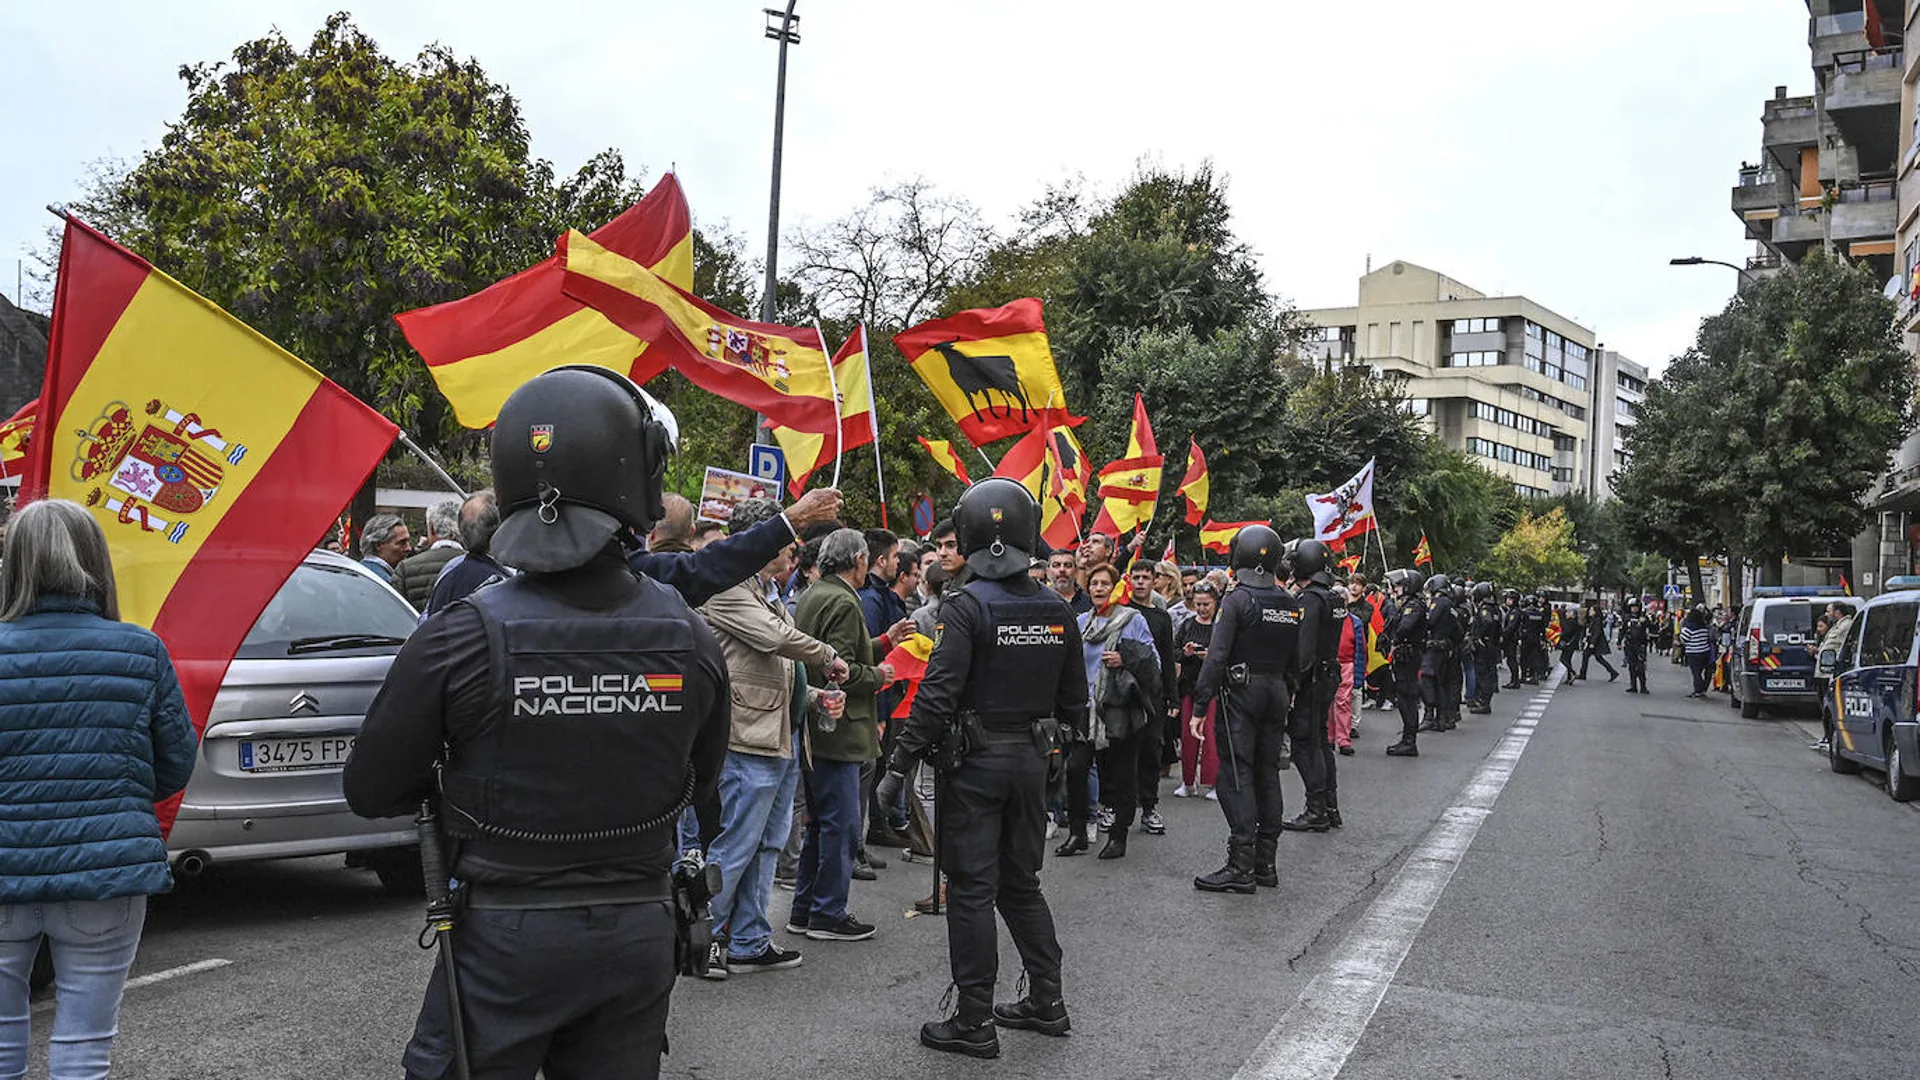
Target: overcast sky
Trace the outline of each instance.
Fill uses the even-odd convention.
[[[1605,344],[1658,368],[1732,292],[1734,272],[1716,267],[1669,268],[1675,254],[1741,261],[1750,252],[1728,202],[1740,163],[1758,158],[1761,106],[1776,84],[1810,91],[1806,4],[1799,0],[1612,0],[1602,5],[1539,0],[1377,0],[1371,3],[1007,0],[800,0],[802,43],[790,52],[783,216],[788,224],[842,215],[877,185],[922,174],[1003,226],[1048,184],[1077,174],[1110,193],[1145,159],[1185,168],[1209,159],[1229,178],[1235,230],[1255,248],[1274,292],[1303,308],[1351,304],[1365,262],[1418,261],[1492,294],[1523,294],[1597,331]],[[608,145],[654,177],[676,162],[697,219],[746,234],[757,256],[764,243],[776,44],[762,38],[764,0],[547,0],[374,0],[349,9],[390,55],[409,57],[434,40],[475,58],[519,97],[538,153],[569,171]],[[0,253],[9,264],[37,243],[50,219],[42,207],[74,197],[92,162],[149,149],[184,105],[181,63],[219,59],[275,26],[301,46],[342,0],[0,1]]]

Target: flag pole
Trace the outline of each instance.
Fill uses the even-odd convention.
[[[842,404],[833,357],[829,354],[826,359],[826,364],[834,407],[834,428],[835,460],[831,488],[839,489],[844,436],[841,414]],[[813,321],[821,342],[821,350],[825,353],[826,339],[817,316]]]
[[[435,459],[430,456],[412,439],[408,433],[403,430],[398,433],[398,440],[430,467],[449,488],[464,499],[469,495]]]
[[[889,528],[887,518],[887,500],[884,483],[884,471],[877,418],[877,396],[873,381],[874,358],[870,350],[870,341],[866,324],[863,320],[858,326],[862,353],[865,358],[868,398],[868,411],[876,468],[876,480],[880,507],[881,527],[885,529]]]

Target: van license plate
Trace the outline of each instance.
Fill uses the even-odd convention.
[[[1803,690],[1807,688],[1807,681],[1802,678],[1769,678],[1765,680],[1765,690]]]
[[[355,743],[351,735],[303,738],[248,740],[239,742],[239,764],[243,771],[256,773],[341,768]]]

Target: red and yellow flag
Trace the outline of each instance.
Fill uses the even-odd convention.
[[[928,452],[935,462],[962,484],[970,486],[972,482],[968,474],[963,460],[948,440],[929,440],[923,437],[916,436],[917,440]]]
[[[1019,440],[1003,457],[994,475],[1015,480],[1035,495],[1042,511],[1041,538],[1052,548],[1067,548],[1078,540],[1080,520],[1085,511],[1084,480],[1075,482],[1066,461],[1085,461],[1070,428],[1058,427],[1050,429],[1036,429]]]
[[[32,439],[38,405],[38,397],[27,402],[12,416],[0,424],[0,477],[18,476],[23,473]]]
[[[837,395],[840,433],[837,447],[833,435],[803,431],[783,426],[774,426],[771,433],[787,459],[790,491],[796,497],[803,492],[811,475],[834,460],[835,456],[878,441],[877,419],[874,409],[866,330],[862,323],[832,358]]]
[[[920,324],[895,336],[895,345],[971,442],[978,447],[1040,427],[1078,424],[1082,419],[1069,416],[1061,381],[1049,347],[1039,299],[1025,298],[995,309],[975,309]]]
[[[611,251],[576,230],[568,232],[559,243],[566,294],[594,308],[624,330],[650,345],[649,359],[658,356],[705,390],[761,413],[776,425],[830,435],[841,422],[824,344],[817,330],[748,321],[692,296],[643,265]]]
[[[1430,544],[1427,537],[1423,532],[1419,541],[1412,551],[1414,566],[1432,565]]]
[[[1164,460],[1158,451],[1141,395],[1137,392],[1128,450],[1125,457],[1108,465],[1100,471],[1100,493],[1103,499],[1104,515],[1124,534],[1147,524],[1153,517],[1163,480]]]
[[[1337,564],[1343,571],[1350,574],[1357,572],[1361,566],[1362,560],[1362,553],[1354,553],[1338,559]]]
[[[395,316],[404,334],[428,364],[430,374],[464,426],[483,429],[492,423],[507,396],[530,378],[563,364],[593,364],[621,372],[642,384],[666,366],[660,356],[642,357],[649,345],[563,292],[563,264],[555,255],[472,296]],[[668,173],[640,202],[591,234],[595,241],[648,267],[684,290],[693,287],[691,214],[676,177]]]
[[[1560,642],[1562,635],[1562,624],[1559,611],[1555,610],[1551,614],[1545,633],[1545,639],[1548,644],[1557,646]]]
[[[902,699],[893,712],[891,718],[905,718],[909,715],[921,681],[924,676],[933,646],[933,640],[925,635],[915,632],[902,643],[892,649],[883,660],[894,669],[896,680],[894,686],[905,685]]]
[[[1196,440],[1190,437],[1190,452],[1187,472],[1178,490],[1185,498],[1187,503],[1186,523],[1197,526],[1206,519],[1210,498],[1210,479],[1206,459]]]
[[[1374,602],[1367,626],[1367,648],[1366,673],[1370,675],[1389,664],[1389,658],[1384,650],[1380,649],[1380,640],[1385,632],[1385,620],[1379,602]]]
[[[63,497],[90,507],[105,530],[115,568],[122,618],[153,629],[167,645],[197,728],[202,728],[227,667],[251,625],[303,558],[323,537],[395,439],[397,427],[269,340],[84,224],[69,218],[60,260],[41,409],[49,415],[48,431],[32,440],[21,500]],[[171,826],[173,808],[162,811],[163,826]]]
[[[1200,536],[1203,548],[1224,555],[1230,553],[1233,539],[1242,528],[1255,525],[1269,525],[1268,520],[1232,522],[1223,523],[1208,521],[1200,527]]]

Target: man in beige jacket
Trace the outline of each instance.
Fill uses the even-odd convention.
[[[718,782],[722,824],[707,857],[722,868],[723,885],[711,903],[714,944],[707,977],[797,967],[802,955],[773,943],[767,911],[777,856],[788,839],[804,740],[795,738],[808,707],[830,709],[837,720],[845,699],[821,701],[823,691],[809,690],[805,665],[817,666],[831,682],[846,678],[847,666],[829,646],[797,630],[775,590],[792,570],[793,548],[783,551],[750,579],[715,595],[700,610],[723,648],[731,682],[732,722],[728,753]],[[735,535],[779,514],[780,506],[764,498],[742,501],[733,512],[729,530]]]

